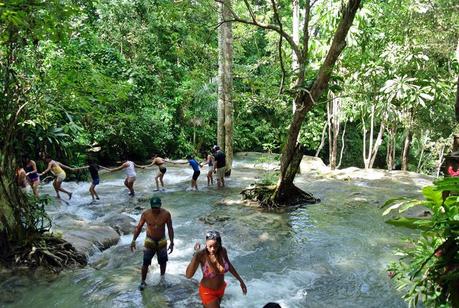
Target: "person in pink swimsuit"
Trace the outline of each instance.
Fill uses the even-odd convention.
[[[200,283],[199,292],[203,306],[207,308],[217,308],[219,307],[227,285],[224,279],[224,274],[229,271],[240,283],[240,286],[244,295],[247,293],[247,288],[244,282],[228,259],[227,250],[223,247],[220,234],[216,231],[208,231],[206,234],[206,247],[202,250],[200,244],[196,243],[194,248],[195,252],[191,261],[186,270],[186,277],[190,279],[193,277],[199,265],[200,265],[203,273],[203,277]]]

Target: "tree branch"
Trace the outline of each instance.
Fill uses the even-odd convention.
[[[270,30],[274,31],[280,34],[288,43],[299,59],[301,58],[301,52],[299,46],[294,42],[292,37],[287,33],[276,25],[260,23],[256,18],[251,7],[247,0],[243,0],[248,8],[249,12],[251,16],[252,20],[248,20],[240,17],[236,14],[232,8],[229,9],[233,17],[233,20],[225,20],[222,22],[237,22],[256,26],[263,29]],[[219,3],[223,3],[223,0],[214,0]]]

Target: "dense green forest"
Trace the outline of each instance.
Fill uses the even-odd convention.
[[[169,156],[182,157],[188,153],[199,153],[216,143],[217,55],[217,10],[213,2],[165,1],[114,1],[50,2],[32,1],[29,9],[24,9],[26,1],[6,1],[2,7],[2,68],[5,72],[7,48],[15,39],[15,58],[10,65],[20,86],[21,100],[26,104],[18,120],[17,146],[34,157],[46,151],[68,162],[77,163],[83,159],[88,148],[101,146],[100,158],[111,163],[127,153],[138,159],[144,159],[155,152]],[[335,144],[341,167],[351,166],[389,168],[401,168],[405,148],[406,169],[434,174],[442,154],[447,153],[455,126],[454,109],[458,64],[455,58],[458,18],[450,0],[432,3],[420,1],[365,1],[359,12],[347,38],[347,45],[332,74],[330,85],[307,117],[300,133],[300,139],[309,154],[316,154],[324,131],[324,146],[319,155],[327,162]],[[292,57],[287,44],[282,45],[282,61],[286,69],[285,90],[278,94],[282,76],[278,48],[278,34],[252,26],[233,22],[233,57],[234,151],[267,151],[280,152],[290,122],[292,101],[290,88]],[[321,27],[311,26],[310,57],[306,79],[313,77],[327,49],[338,19],[340,2],[317,2],[310,25],[321,23]],[[291,17],[287,2],[284,7],[282,19],[287,32],[291,31]],[[271,7],[260,5],[256,13],[262,20],[272,18]],[[234,3],[235,9],[244,14],[244,3]],[[327,126],[327,107],[331,125]],[[12,36],[8,31],[20,31]]]

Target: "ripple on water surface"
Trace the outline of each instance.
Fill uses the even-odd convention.
[[[211,229],[219,230],[232,262],[247,284],[248,294],[243,296],[238,282],[230,275],[225,276],[228,285],[222,307],[261,307],[272,300],[286,307],[401,307],[405,305],[385,274],[386,264],[394,259],[393,251],[410,232],[384,224],[381,214],[376,205],[386,196],[389,188],[360,180],[359,187],[343,181],[310,181],[306,174],[298,181],[307,189],[321,197],[322,203],[283,213],[272,213],[235,205],[230,206],[218,205],[222,198],[238,199],[241,188],[263,174],[262,170],[249,169],[245,163],[234,169],[232,178],[227,181],[228,189],[218,191],[213,187],[207,188],[204,175],[199,179],[202,192],[184,191],[188,188],[191,170],[170,166],[165,177],[167,191],[155,193],[162,197],[163,204],[172,214],[175,231],[175,251],[170,255],[165,280],[159,278],[159,267],[154,257],[147,280],[148,286],[142,294],[138,289],[144,232],[137,239],[138,250],[133,254],[128,247],[133,235],[123,235],[117,245],[92,256],[86,268],[66,272],[58,276],[34,275],[7,275],[1,281],[0,306],[19,307],[201,307],[197,290],[202,273],[198,270],[193,280],[186,279],[184,273],[193,252],[193,246],[198,241],[203,245],[205,231]],[[103,175],[99,189],[101,200],[91,205],[87,193],[88,183],[64,183],[75,192],[72,200],[49,206],[51,216],[64,219],[75,216],[86,221],[101,221],[107,214],[122,213],[139,220],[142,207],[148,207],[147,199],[152,195],[154,173],[150,170],[139,172],[137,182],[137,197],[129,198],[122,184],[121,174]],[[52,194],[52,187],[48,184],[42,191]]]

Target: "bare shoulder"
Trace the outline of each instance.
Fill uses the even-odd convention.
[[[150,209],[145,210],[142,214],[141,217],[142,218],[147,219],[153,216],[152,215],[152,214]]]
[[[172,217],[171,216],[170,212],[169,211],[165,209],[161,209],[162,211],[162,215],[163,215],[168,218]]]

